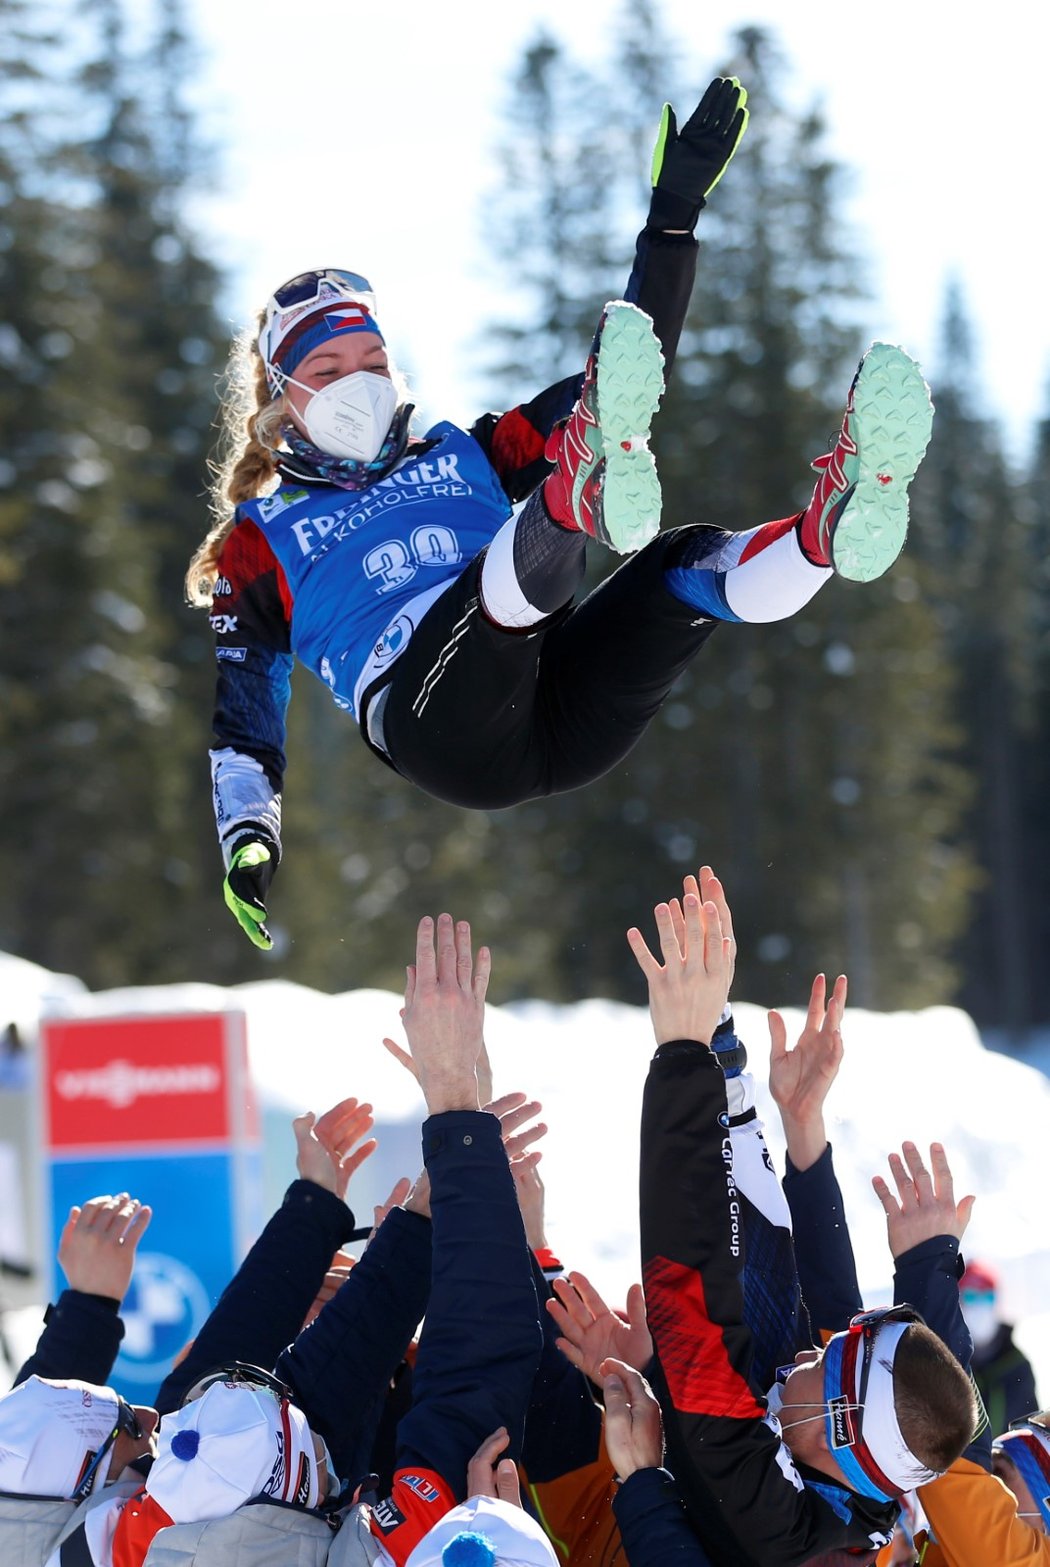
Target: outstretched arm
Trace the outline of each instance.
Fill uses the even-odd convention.
[[[847,978],[842,974],[835,982],[830,999],[826,999],[826,979],[819,973],[812,984],[804,1028],[794,1049],[788,1049],[785,1021],[776,1010],[768,1014],[771,1043],[769,1079],[770,1094],[778,1106],[786,1140],[788,1156],[795,1170],[803,1172],[815,1163],[827,1146],[823,1105],[840,1068],[843,1052],[841,1028],[847,993]]]
[[[842,1331],[862,1305],[854,1254],[824,1121],[824,1105],[843,1057],[842,1024],[847,992],[846,976],[838,976],[829,999],[823,974],[813,980],[804,1027],[796,1045],[788,1050],[785,1024],[778,1012],[769,1013],[771,1044],[769,1087],[781,1115],[787,1146],[787,1165],[783,1185],[791,1215],[796,1263],[801,1291],[817,1332]]]
[[[960,1247],[976,1199],[971,1194],[956,1200],[952,1174],[943,1145],[935,1143],[930,1146],[930,1167],[928,1171],[916,1144],[904,1141],[900,1155],[892,1153],[887,1157],[897,1196],[882,1176],[873,1177],[872,1186],[886,1216],[888,1244],[895,1263],[894,1302],[913,1305],[967,1370],[972,1357],[972,1342],[961,1311],[958,1281],[962,1271]],[[964,1456],[986,1468],[991,1467],[991,1437],[986,1420]]]
[[[611,1463],[621,1482],[614,1496],[613,1507],[630,1567],[708,1567],[708,1558],[688,1520],[672,1476],[663,1466],[663,1436],[660,1406],[644,1378],[629,1364],[608,1358],[602,1366],[605,1407],[605,1442]]]
[[[646,1084],[641,1127],[641,1236],[646,1307],[656,1352],[653,1382],[663,1410],[669,1461],[692,1524],[705,1547],[715,1558],[792,1567],[844,1546],[870,1548],[868,1527],[802,1484],[788,1450],[766,1418],[766,1407],[751,1385],[752,1342],[744,1318],[740,1277],[742,1249],[729,1134],[725,1084],[715,1054],[707,1045],[724,1004],[728,969],[717,908],[688,894],[683,901],[685,950],[675,941],[668,906],[656,910],[664,964],[656,963],[636,930],[627,936],[648,980],[657,1049]]]
[[[403,1562],[426,1531],[464,1492],[468,1467],[479,1446],[502,1427],[510,1434],[510,1457],[516,1456],[542,1341],[529,1251],[498,1118],[479,1109],[477,1072],[490,963],[488,949],[481,948],[474,966],[469,925],[445,915],[419,922],[415,965],[409,969],[403,1024],[429,1115],[423,1127],[424,1161],[430,1181],[433,1249],[430,1299],[414,1368],[412,1407],[399,1426],[394,1494],[374,1510],[372,1527],[396,1562]]]
[[[109,1381],[124,1331],[119,1312],[130,1283],[137,1246],[151,1219],[152,1210],[127,1193],[101,1196],[71,1209],[60,1239],[57,1257],[69,1284],[45,1315],[45,1325],[31,1357],[19,1369],[14,1386],[33,1375],[54,1379],[76,1379],[103,1385]]]
[[[744,134],[748,122],[747,93],[735,78],[715,78],[680,131],[671,104],[664,105],[652,161],[652,195],[646,224],[637,241],[634,265],[624,297],[651,315],[664,354],[665,376],[669,379],[695,280],[697,249],[694,233],[700,212],[728,166]]]
[[[651,202],[646,224],[638,237],[631,272],[622,297],[645,311],[651,318],[664,355],[665,377],[669,379],[694,286],[698,248],[693,232],[700,212],[732,157],[747,126],[746,92],[735,78],[716,78],[679,132],[671,105],[664,106],[653,156]],[[530,494],[550,471],[544,457],[544,444],[556,424],[568,417],[582,389],[583,370],[552,385],[533,399],[505,413],[483,415],[470,430],[486,452],[510,500],[516,504]]]
[[[350,1175],[375,1148],[374,1138],[362,1142],[372,1125],[371,1106],[349,1098],[336,1105],[315,1123],[311,1114],[294,1121],[299,1175],[223,1293],[184,1359],[164,1380],[156,1400],[161,1414],[178,1407],[195,1380],[227,1361],[241,1359],[270,1368],[286,1345],[296,1337],[331,1265],[334,1253],[351,1238],[355,1218],[343,1199]]]
[[[267,950],[272,944],[266,925],[266,896],[281,857],[281,819],[285,732],[293,660],[290,650],[290,598],[281,568],[259,528],[250,519],[235,527],[223,547],[210,620],[216,636],[216,687],[211,764],[216,823],[225,870],[224,899],[252,944]]]

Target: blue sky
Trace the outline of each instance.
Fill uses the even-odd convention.
[[[584,57],[601,58],[613,45],[621,9],[615,0],[520,0],[512,8],[463,0],[364,7],[301,0],[294,9],[271,0],[190,0],[190,17],[202,48],[195,100],[219,152],[217,186],[198,202],[195,215],[232,282],[224,306],[239,325],[280,279],[310,265],[336,263],[366,272],[377,288],[383,326],[426,411],[465,420],[485,406],[487,392],[468,364],[480,319],[500,307],[500,288],[481,245],[479,214],[497,175],[491,156],[510,74],[525,46],[543,24]],[[690,0],[664,0],[663,15],[699,91],[727,58],[729,35],[746,22],[773,29],[788,60],[787,92],[800,107],[819,101],[829,121],[828,150],[855,172],[848,214],[867,254],[875,294],[870,319],[871,334],[902,341],[935,373],[938,323],[947,277],[958,275],[975,329],[986,411],[1003,421],[1012,453],[1023,456],[1050,382],[1050,312],[1046,307],[1046,63],[1050,57],[1050,12],[1009,0],[994,6],[887,0],[877,7],[848,8],[810,0],[705,6]]]

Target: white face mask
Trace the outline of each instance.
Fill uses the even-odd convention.
[[[996,1303],[994,1298],[962,1302],[962,1313],[976,1350],[982,1349],[992,1342],[999,1330],[1000,1322]]]
[[[330,455],[370,462],[376,457],[388,432],[398,404],[398,393],[391,379],[371,371],[356,371],[316,390],[287,376],[287,381],[312,394],[304,412],[300,415],[308,438],[315,446]]]

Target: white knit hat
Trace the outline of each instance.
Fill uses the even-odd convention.
[[[406,1567],[442,1567],[445,1549],[463,1535],[480,1537],[490,1542],[496,1567],[558,1567],[558,1559],[550,1542],[538,1523],[520,1507],[486,1496],[476,1496],[446,1513],[418,1544],[407,1559]],[[479,1566],[483,1558],[483,1545],[476,1553]],[[464,1563],[469,1559],[469,1552],[461,1552]],[[457,1554],[455,1548],[451,1554],[455,1560]]]
[[[176,1523],[209,1520],[229,1515],[248,1499],[262,1495],[309,1508],[318,1505],[319,1485],[312,1433],[303,1414],[287,1400],[261,1388],[225,1381],[211,1384],[200,1398],[164,1418],[158,1434],[158,1455],[146,1483],[146,1491]]]
[[[33,1496],[73,1499],[101,1445],[110,1437],[117,1422],[119,1400],[115,1390],[74,1380],[58,1381],[32,1376],[0,1399],[0,1491]],[[105,1483],[107,1466],[103,1459],[92,1478],[91,1491]]]

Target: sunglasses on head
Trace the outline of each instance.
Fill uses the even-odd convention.
[[[885,1322],[894,1321],[924,1324],[924,1319],[916,1309],[907,1303],[892,1306],[867,1310],[855,1314],[850,1321],[848,1332],[872,1333]]]
[[[216,1368],[197,1383],[201,1396],[210,1387],[218,1383],[232,1384],[269,1392],[279,1399],[294,1401],[293,1391],[286,1383],[261,1367],[245,1362],[238,1361]]]
[[[924,1319],[912,1306],[904,1304],[860,1312],[854,1315],[846,1332],[835,1336],[826,1347],[823,1363],[825,1368],[824,1390],[827,1410],[827,1426],[829,1446],[853,1487],[863,1493],[885,1500],[900,1496],[900,1490],[882,1472],[868,1446],[863,1429],[870,1372],[875,1355],[879,1329],[889,1322],[922,1323]]]
[[[870,1372],[878,1330],[887,1322],[923,1323],[924,1319],[916,1309],[907,1303],[895,1306],[868,1310],[855,1314],[851,1319],[848,1333],[862,1335],[863,1355],[858,1401],[859,1411],[862,1419]]]
[[[83,1474],[73,1494],[73,1499],[78,1501],[90,1494],[99,1467],[112,1450],[118,1435],[124,1434],[136,1441],[142,1440],[144,1434],[136,1411],[122,1398],[118,1398],[116,1422],[112,1430],[100,1445],[88,1467]]]
[[[347,270],[331,268],[301,273],[282,285],[272,297],[277,309],[284,310],[307,304],[320,297],[323,285],[326,283],[352,295],[372,294],[372,285],[362,276]]]

